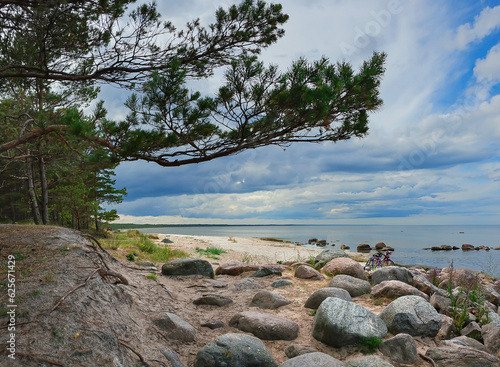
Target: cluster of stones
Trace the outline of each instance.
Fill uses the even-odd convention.
[[[216,338],[201,348],[196,356],[195,367],[221,366],[278,366],[262,340],[295,340],[300,332],[298,324],[293,321],[262,310],[275,310],[290,304],[289,300],[270,290],[263,290],[256,278],[267,276],[280,276],[282,271],[294,269],[294,277],[311,280],[324,280],[326,276],[332,276],[328,286],[314,291],[303,306],[316,311],[312,331],[313,338],[327,345],[337,348],[362,344],[371,338],[382,339],[378,355],[351,359],[344,362],[308,346],[291,344],[284,352],[289,359],[279,366],[286,367],[323,366],[381,366],[415,365],[421,357],[417,352],[415,337],[425,337],[436,338],[437,347],[428,348],[424,358],[433,360],[436,366],[500,366],[500,295],[492,285],[482,284],[486,295],[490,323],[480,327],[471,314],[461,336],[450,339],[453,332],[453,321],[449,316],[450,302],[441,286],[451,283],[467,270],[443,271],[439,274],[439,286],[434,286],[424,269],[395,267],[380,268],[370,273],[364,271],[361,264],[353,260],[344,252],[331,249],[322,252],[315,259],[318,270],[306,264],[288,262],[284,264],[258,265],[234,262],[221,265],[214,271],[208,261],[193,259],[177,260],[164,265],[161,272],[165,275],[178,275],[197,274],[212,278],[216,275],[238,275],[250,271],[254,274],[235,283],[234,289],[256,289],[255,294],[249,306],[260,309],[234,313],[228,325],[241,332],[227,333]],[[192,342],[196,336],[196,329],[173,313],[162,313],[153,321],[156,326],[181,342]],[[393,299],[378,316],[360,305],[352,299],[365,295]],[[193,303],[220,307],[231,307],[232,299],[212,293],[196,299]],[[161,351],[174,367],[181,367],[182,363],[173,350],[166,348]],[[293,282],[280,278],[270,285],[274,288],[290,286]],[[213,329],[225,326],[221,320],[201,325]],[[216,287],[220,281],[209,279]]]
[[[461,249],[464,251],[481,250],[489,251],[490,249],[499,250],[500,250],[500,246],[496,247],[490,247],[482,245],[480,246],[476,246],[476,247],[470,244],[462,244]],[[460,248],[460,247],[448,245],[442,245],[440,246],[427,247],[423,249],[425,250],[440,251],[444,251],[459,250]]]

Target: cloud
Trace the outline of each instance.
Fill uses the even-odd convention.
[[[455,37],[452,43],[454,47],[459,50],[465,50],[470,43],[480,41],[485,37],[496,31],[500,28],[500,5],[493,8],[487,7],[483,9],[479,15],[474,18],[473,24],[467,23],[459,26],[456,32]]]
[[[488,50],[487,56],[483,59],[477,60],[474,69],[474,75],[479,82],[489,81],[490,82],[500,82],[500,43]]]

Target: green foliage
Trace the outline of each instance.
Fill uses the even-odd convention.
[[[373,337],[369,337],[362,339],[359,343],[360,351],[364,354],[372,354],[377,352],[383,340],[375,336],[371,336]]]
[[[130,253],[126,255],[126,259],[129,261],[134,262],[135,260],[135,255],[132,253]]]
[[[153,280],[155,280],[156,282],[157,278],[157,274],[156,273],[152,273],[146,276],[146,278]]]
[[[212,247],[207,247],[206,249],[202,249],[198,247],[196,247],[195,251],[199,254],[205,256],[209,258],[215,259],[219,259],[218,255],[220,255],[224,253],[226,253],[228,252],[220,248]]]
[[[308,314],[310,316],[314,316],[312,317],[316,316],[317,310],[311,310],[313,311],[309,311]]]

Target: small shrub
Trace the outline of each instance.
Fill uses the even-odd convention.
[[[145,236],[144,236],[140,238],[139,249],[144,252],[151,254],[157,250],[158,248],[158,246],[150,239]]]
[[[364,354],[372,354],[376,352],[380,346],[383,340],[375,336],[371,336],[373,337],[368,337],[362,340],[359,344],[360,347],[360,351]]]
[[[228,252],[220,248],[212,247],[207,247],[206,249],[202,249],[198,247],[196,247],[195,251],[201,255],[205,256],[209,258],[215,259],[219,259],[218,256],[224,253],[226,253]]]
[[[132,253],[130,253],[126,255],[126,259],[129,261],[134,262],[135,260],[135,255]]]
[[[309,316],[314,316],[312,317],[316,316],[317,310],[313,310],[309,312],[308,313]]]
[[[157,240],[159,239],[158,235],[154,234],[147,234],[147,237],[148,239]]]
[[[427,274],[427,278],[434,286],[438,286],[440,282],[439,277],[440,279],[440,270],[436,269],[438,268],[433,268],[432,270],[431,268]]]
[[[168,246],[166,247],[158,247],[156,251],[149,256],[149,259],[153,262],[166,262],[179,258],[185,258],[189,257],[189,254],[181,250],[175,250]]]

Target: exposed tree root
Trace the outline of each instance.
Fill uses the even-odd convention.
[[[60,299],[53,307],[49,312],[50,313],[52,313],[61,303],[65,298],[78,289],[86,285],[93,275],[99,271],[100,270],[102,269],[98,268],[93,271],[85,281],[85,282],[77,286],[71,290]]]
[[[427,356],[421,353],[418,353],[419,356],[426,361],[430,363],[434,367],[438,367],[436,363],[435,364],[434,360]]]
[[[146,361],[141,354],[136,351],[136,350],[126,343],[119,339],[118,338],[117,343],[127,348],[133,352],[133,353],[137,355],[143,364],[149,367],[151,367]]]

